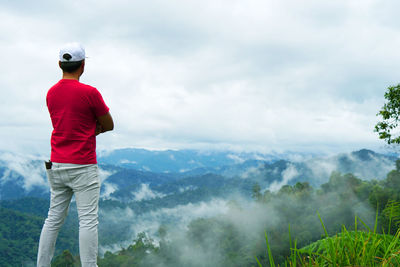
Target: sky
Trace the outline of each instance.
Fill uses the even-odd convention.
[[[59,1],[4,1],[0,2],[0,51],[3,62],[0,66],[0,150],[23,153],[50,154],[51,123],[45,102],[46,91],[61,78],[61,71],[58,67],[58,50],[64,43],[75,41],[82,43],[88,56],[81,82],[94,86],[101,92],[115,123],[114,131],[97,137],[97,148],[104,150],[127,147],[154,149],[225,149],[268,152],[273,151],[347,151],[363,148],[381,148],[385,145],[372,130],[378,119],[376,115],[384,103],[384,93],[387,87],[399,83],[400,52],[400,22],[397,15],[400,5],[399,1],[349,0],[324,1],[264,0],[140,1],[117,0]]]

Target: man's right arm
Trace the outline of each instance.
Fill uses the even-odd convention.
[[[110,113],[108,112],[107,114],[97,117],[97,120],[101,127],[101,129],[99,133],[104,133],[104,132],[113,130],[114,126],[113,120]],[[96,133],[97,135],[97,132]]]

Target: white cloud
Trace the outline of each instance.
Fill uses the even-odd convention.
[[[99,170],[99,174],[100,180],[102,183],[105,182],[108,177],[115,173],[115,171],[108,171],[103,169],[99,167],[98,170]]]
[[[86,72],[81,80],[99,88],[115,120],[115,132],[98,137],[98,148],[132,147],[161,148],[234,148],[264,150],[317,150],[323,148],[334,150],[375,146],[379,143],[373,131],[377,110],[383,105],[383,92],[387,86],[397,83],[400,56],[397,52],[400,40],[397,34],[400,24],[389,16],[399,5],[394,1],[388,1],[383,4],[376,0],[323,2],[314,0],[306,3],[290,0],[276,2],[256,0],[244,1],[163,1],[155,0],[144,2],[119,0],[111,2],[107,1],[70,2],[66,5],[60,2],[47,1],[44,9],[27,1],[10,2],[1,6],[0,46],[6,65],[0,67],[1,87],[0,97],[5,102],[0,109],[4,119],[1,124],[0,148],[10,150],[49,151],[50,123],[44,100],[46,90],[61,77],[56,63],[58,45],[70,39],[79,40],[85,44],[88,56]]]
[[[114,246],[111,245],[102,249],[103,251],[113,249],[118,249],[125,244],[131,244],[131,241],[135,238],[137,234],[143,232],[148,233],[151,237],[155,237],[160,225],[165,223],[170,224],[173,222],[172,226],[176,229],[180,229],[181,233],[183,229],[187,229],[187,225],[193,220],[197,218],[206,218],[224,214],[229,210],[228,200],[214,199],[208,202],[201,202],[194,204],[190,203],[185,205],[178,205],[173,208],[163,208],[140,214],[136,214],[132,209],[128,208],[121,209],[119,208],[114,208],[111,210],[100,210],[99,213],[101,217],[105,212],[104,220],[119,224],[129,223],[131,225],[131,229],[130,233],[127,233],[127,237],[128,242],[119,242]]]
[[[137,164],[137,162],[135,161],[124,159],[120,160],[120,163],[123,164]]]
[[[242,179],[246,179],[250,177],[256,177],[260,175],[261,173],[260,169],[262,168],[263,164],[261,163],[257,165],[259,166],[254,167],[250,167],[245,170],[240,176]]]
[[[268,190],[274,192],[280,189],[283,185],[287,185],[289,182],[291,180],[299,174],[299,173],[296,168],[293,164],[289,164],[286,169],[282,172],[282,180],[280,181],[273,181],[269,186]]]
[[[116,185],[112,183],[108,183],[106,182],[102,184],[104,189],[104,190],[101,195],[101,198],[106,199],[113,199],[111,198],[113,197],[109,196],[120,188]]]
[[[241,158],[239,155],[231,154],[230,154],[226,156],[228,157],[228,158],[233,160],[236,164],[239,164],[245,162],[245,159]]]
[[[43,160],[39,157],[25,155],[23,156],[15,154],[7,153],[0,153],[0,164],[5,167],[5,171],[0,179],[0,182],[3,183],[17,178],[14,173],[18,174],[22,179],[22,185],[24,189],[29,192],[34,186],[42,187],[44,190],[48,190],[48,183],[46,178],[44,164],[44,160],[42,165],[38,165],[34,160]]]
[[[182,193],[186,191],[192,191],[197,189],[197,187],[195,186],[190,185],[185,187],[181,187],[177,190],[181,193]]]
[[[151,189],[149,186],[149,184],[141,184],[141,188],[137,191],[132,193],[134,198],[134,201],[138,201],[147,200],[155,198],[161,198],[165,196],[165,194],[151,190]]]

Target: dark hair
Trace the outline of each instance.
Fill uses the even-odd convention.
[[[61,62],[60,60],[60,68],[64,71],[62,72],[72,73],[79,69],[81,66],[83,62],[83,60],[79,61],[69,62]]]

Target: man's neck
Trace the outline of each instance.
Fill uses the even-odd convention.
[[[75,80],[79,81],[80,75],[81,77],[80,73],[74,72],[76,73],[70,73],[64,72],[62,76],[62,79],[68,79]]]

